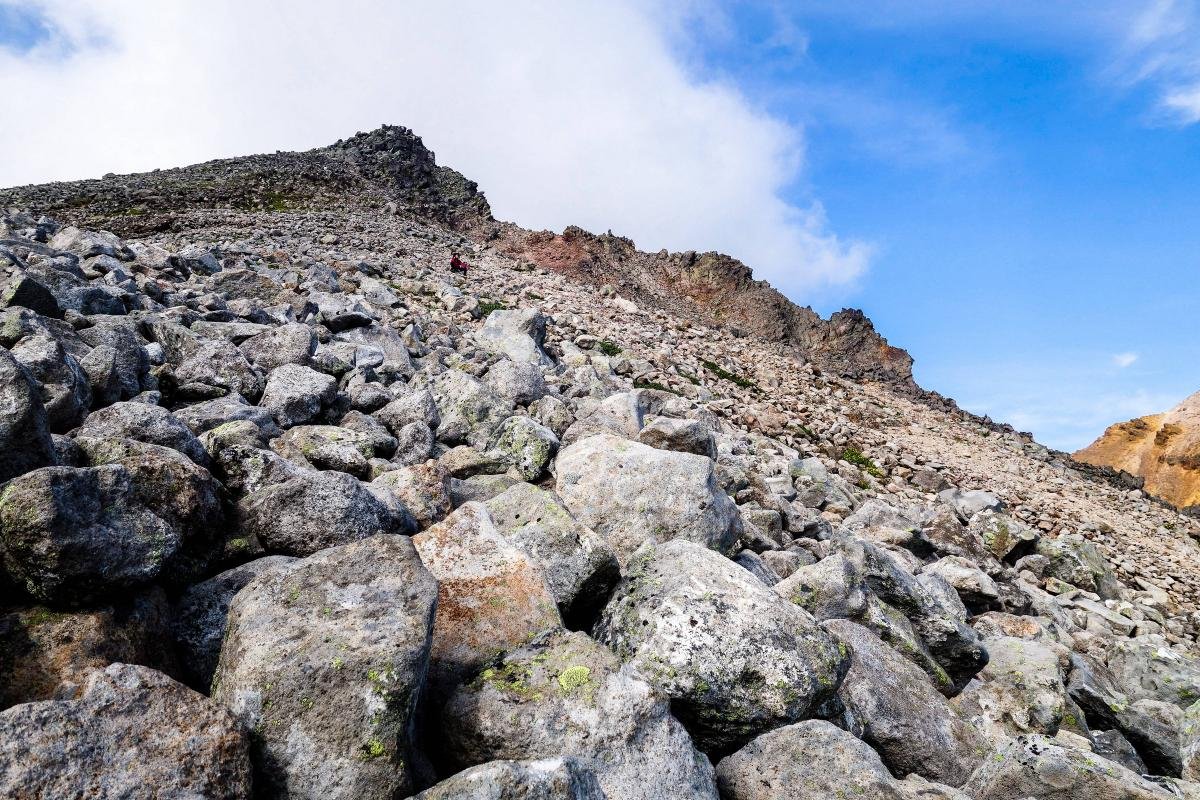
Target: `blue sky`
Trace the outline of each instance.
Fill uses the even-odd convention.
[[[554,230],[569,224],[630,234],[644,249],[720,249],[740,257],[795,300],[827,314],[844,306],[861,306],[889,340],[913,353],[918,382],[1066,450],[1082,447],[1112,422],[1167,408],[1200,387],[1200,345],[1192,331],[1200,289],[1200,0],[971,0],[858,1],[578,0],[570,4],[351,0],[334,16],[323,0],[293,0],[284,18],[272,3],[237,0],[0,0],[0,70],[11,107],[41,110],[0,119],[0,150],[22,156],[0,162],[0,185],[166,167],[243,153],[312,147],[385,122],[410,125],[450,164],[481,183],[499,217]]]
[[[691,31],[696,66],[735,81],[760,103],[805,129],[808,164],[803,179],[790,188],[797,202],[817,196],[840,234],[873,243],[876,255],[857,287],[816,293],[814,306],[825,315],[847,303],[862,306],[889,340],[914,354],[918,382],[955,398],[965,407],[1032,430],[1045,442],[1068,450],[1084,446],[1112,421],[1164,409],[1200,388],[1200,338],[1194,332],[1200,285],[1200,124],[1161,109],[1162,83],[1115,77],[1114,41],[1065,18],[1057,29],[1016,13],[1002,20],[970,15],[937,23],[918,13],[893,19],[878,8],[843,14],[796,2],[786,10],[761,4],[730,15],[719,32]]]

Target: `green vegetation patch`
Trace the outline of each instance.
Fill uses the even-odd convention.
[[[501,310],[507,310],[507,306],[502,302],[495,300],[486,300],[484,301],[480,301],[479,307],[481,316],[486,317],[494,311]]]
[[[603,355],[610,357],[613,357],[623,352],[622,348],[608,340],[602,340],[598,342],[597,347]]]
[[[704,360],[702,362],[703,366],[719,378],[729,381],[740,387],[758,391],[758,385],[753,381],[733,373],[729,371],[712,361]]]
[[[859,467],[876,478],[880,478],[884,477],[883,471],[866,455],[856,448],[852,447],[846,447],[841,455],[841,459]]]

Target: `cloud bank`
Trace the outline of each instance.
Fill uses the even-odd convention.
[[[717,249],[733,254],[794,297],[806,291],[852,284],[868,267],[870,246],[835,235],[818,201],[802,208],[783,199],[802,177],[803,133],[755,107],[734,86],[692,76],[670,47],[663,11],[633,0],[584,0],[567,4],[514,0],[505,3],[362,0],[293,0],[287,4],[229,0],[43,0],[20,3],[21,13],[51,33],[30,45],[0,48],[0,72],[5,78],[7,107],[21,111],[0,121],[0,149],[20,156],[0,161],[0,185],[138,171],[254,152],[313,148],[386,122],[412,126],[444,162],[481,183],[498,216],[530,227],[560,230],[568,224],[629,234],[644,249]]]

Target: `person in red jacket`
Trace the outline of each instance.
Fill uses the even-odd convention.
[[[466,274],[469,266],[466,262],[462,261],[457,252],[453,252],[450,264],[450,272],[460,272]]]

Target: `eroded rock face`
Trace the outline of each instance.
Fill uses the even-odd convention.
[[[711,763],[695,750],[687,733],[670,712],[668,699],[628,667],[623,668],[610,651],[583,634],[560,631],[545,633],[482,670],[455,692],[443,712],[450,754],[462,766],[494,760],[576,756],[593,768],[598,782],[610,800],[716,800]]]
[[[0,794],[12,798],[92,797],[110,800],[156,796],[211,798],[238,800],[250,796],[252,783],[247,735],[238,720],[224,708],[152,669],[115,663],[105,669],[92,671],[83,681],[75,697],[19,705],[0,713]]]
[[[810,717],[837,689],[846,668],[846,655],[807,612],[784,600],[732,561],[689,541],[678,539],[661,544],[645,544],[635,553],[595,629],[596,638],[633,665],[671,697],[674,709],[704,751],[728,751],[762,731]]]
[[[739,531],[739,518],[735,505],[716,484],[711,460],[701,456],[657,449],[608,434],[601,434],[584,440],[561,451],[556,462],[556,490],[574,517],[604,537],[624,563],[645,540],[661,543],[680,537],[726,553],[731,551]]]
[[[406,536],[376,536],[343,546],[331,548],[282,569],[263,572],[235,595],[228,612],[228,625],[213,686],[213,698],[229,707],[251,731],[258,791],[272,797],[351,798],[404,795],[411,787],[410,735],[412,715],[423,686],[428,663],[438,587]]]

